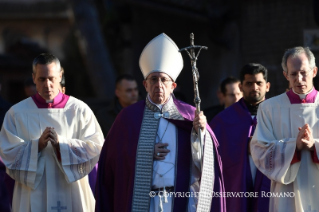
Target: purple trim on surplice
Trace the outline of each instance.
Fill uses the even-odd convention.
[[[127,212],[131,211],[135,172],[135,167],[137,147],[145,105],[145,101],[141,101],[122,110],[118,115],[112,127],[107,136],[100,155],[98,174],[95,193],[96,203],[96,211],[116,211]],[[189,191],[191,154],[190,143],[190,130],[192,126],[192,121],[194,114],[195,108],[177,100],[174,100],[175,104],[180,112],[186,120],[184,121],[168,120],[175,124],[178,130],[177,153],[177,170],[175,192]],[[186,211],[188,204],[188,198],[176,198],[174,200],[174,211]],[[224,199],[213,198],[212,211],[225,211]],[[219,184],[223,182],[219,174],[220,172],[218,162],[214,162],[217,164],[215,176],[217,191],[223,191],[223,186]],[[214,157],[219,157],[219,154]]]
[[[300,99],[299,95],[295,94],[292,90],[291,88],[287,93],[286,91],[286,93],[289,99],[291,104],[295,104],[308,103],[314,103],[318,92],[315,88],[307,95],[306,96],[304,100]]]
[[[225,189],[226,192],[258,192],[258,198],[245,198],[247,197],[226,198],[226,203],[227,211],[243,211],[264,212],[269,211],[269,198],[262,198],[261,191],[270,192],[270,180],[258,170],[256,171],[255,184],[253,185],[248,153],[248,145],[249,137],[253,134],[255,122],[257,121],[253,120],[243,99],[242,99],[237,102],[220,113],[209,123],[219,143],[219,151],[223,164],[223,170]]]
[[[57,96],[54,98],[52,103],[47,103],[46,100],[41,97],[39,93],[37,93],[34,95],[32,97],[33,100],[37,106],[37,107],[42,109],[45,108],[64,108],[69,98],[70,97],[66,95],[60,92],[59,92]]]

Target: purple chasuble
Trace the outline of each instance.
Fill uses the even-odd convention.
[[[39,94],[40,93],[35,94],[32,98],[37,106],[37,107],[42,109],[47,108],[60,108],[58,109],[64,108],[69,98],[69,96],[59,92],[59,93],[54,99],[52,103],[47,103],[45,99],[42,98]],[[91,172],[90,172],[88,176],[89,180],[89,183],[93,193],[94,193],[95,186],[96,182],[96,178],[98,165],[97,163]]]
[[[145,101],[141,101],[137,103],[125,108],[120,112],[108,134],[100,155],[97,183],[95,193],[96,203],[96,207],[95,211],[113,211],[130,212],[132,208],[132,202],[135,172],[135,167],[137,147],[145,106]],[[167,119],[176,126],[178,132],[177,149],[176,155],[177,159],[176,172],[175,178],[176,182],[174,187],[176,192],[188,192],[190,185],[190,168],[192,158],[191,153],[190,138],[195,108],[174,98],[174,102],[178,110],[185,120],[182,121]],[[210,133],[214,142],[214,154],[215,160],[214,168],[215,172],[214,189],[215,192],[224,192],[223,178],[221,170],[222,168],[220,157],[217,150],[218,144],[216,138],[207,124],[207,129]],[[187,211],[188,205],[188,198],[175,197],[173,201],[173,211]],[[225,198],[213,197],[210,211],[226,211]]]
[[[292,90],[292,89],[287,92],[286,93],[289,99],[291,104],[295,104],[308,103],[314,103],[317,95],[318,91],[314,89],[307,95],[306,96],[304,99],[300,99],[299,95],[295,94]]]
[[[248,145],[249,137],[252,136],[256,125],[256,120],[252,118],[250,113],[243,99],[243,98],[217,115],[209,124],[215,134],[216,137],[219,142],[219,152],[222,159],[225,190],[227,192],[258,192],[258,197],[254,198],[244,197],[226,197],[226,203],[227,211],[254,212],[269,212],[269,198],[265,197],[262,197],[261,191],[270,192],[270,180],[257,169],[255,179],[255,184],[253,185],[252,175],[251,173],[248,152]]]

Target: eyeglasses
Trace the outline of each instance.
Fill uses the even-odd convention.
[[[168,83],[172,81],[172,80],[165,77],[152,77],[145,80],[149,80],[151,85],[153,85],[157,83],[159,80],[162,84],[167,85],[168,85]]]

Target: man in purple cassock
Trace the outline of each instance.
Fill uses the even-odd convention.
[[[252,159],[250,152],[249,144],[257,123],[256,117],[259,104],[265,100],[265,95],[269,90],[270,84],[267,80],[267,69],[263,66],[259,64],[255,64],[251,63],[244,66],[241,71],[240,76],[241,83],[240,88],[243,93],[243,98],[216,116],[209,124],[220,144],[219,148],[221,158],[223,162],[223,171],[225,190],[227,192],[235,192],[233,197],[226,197],[226,203],[227,211],[254,212],[269,212],[269,197],[262,197],[262,191],[269,192],[270,188],[270,180],[257,169]],[[248,192],[258,192],[253,194],[250,198]],[[247,192],[242,194],[239,192]]]
[[[221,162],[217,148],[218,144],[213,133],[207,123],[206,118],[203,113],[195,114],[195,108],[174,98],[173,91],[177,85],[175,81],[183,67],[183,60],[174,41],[163,33],[156,37],[144,48],[139,61],[144,78],[143,84],[148,94],[146,99],[123,109],[117,117],[107,137],[100,156],[96,192],[96,211],[123,211],[153,212],[162,211],[166,212],[177,211],[225,211],[225,202],[218,192],[224,192]],[[199,144],[198,129],[202,131],[202,140],[205,146],[203,154]]]

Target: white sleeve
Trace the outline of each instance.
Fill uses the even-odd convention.
[[[99,160],[100,152],[104,142],[103,134],[97,121],[93,113],[89,108],[84,113],[78,116],[80,124],[78,129],[77,138],[69,139],[59,135],[59,143],[60,149],[61,161],[58,160],[56,154],[53,152],[55,158],[58,164],[62,171],[65,175],[68,182],[70,183],[80,179],[89,174]]]
[[[201,170],[200,165],[200,163],[202,159],[202,154],[203,154],[200,150],[201,146],[200,148],[199,136],[196,133],[196,132],[193,127],[191,134],[191,150],[193,161],[197,167]],[[201,139],[203,146],[205,142],[205,136],[207,135],[211,135],[208,132],[206,133],[207,130],[204,131],[204,133],[201,129]]]
[[[35,189],[40,182],[43,174],[44,168],[44,160],[38,152],[38,139],[32,140],[24,140],[18,136],[16,127],[14,110],[11,108],[7,113],[4,119],[3,125],[0,134],[0,155],[3,161],[7,168],[7,172],[12,178],[26,186]]]
[[[298,172],[300,166],[300,162],[295,163],[291,165],[291,162],[295,152],[296,144],[296,138],[275,138],[274,131],[272,124],[271,117],[271,113],[267,112],[261,105],[258,111],[257,115],[257,119],[258,123],[253,137],[250,145],[251,149],[251,154],[254,162],[257,168],[270,179],[283,184],[288,184],[294,181]]]

